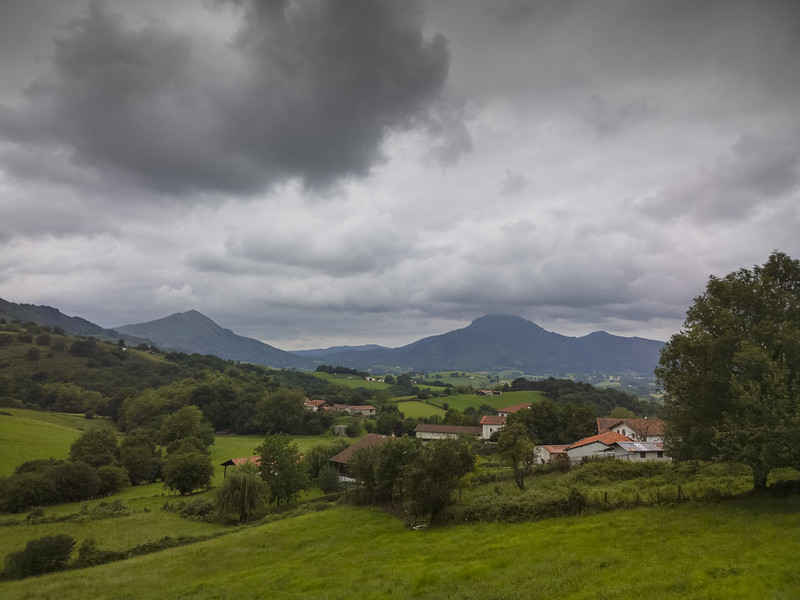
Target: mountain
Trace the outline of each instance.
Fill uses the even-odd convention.
[[[121,333],[149,338],[159,348],[191,353],[212,354],[224,359],[270,366],[278,368],[293,368],[312,371],[315,367],[311,360],[273,347],[257,340],[237,335],[230,330],[222,328],[213,321],[196,310],[191,310],[183,313],[176,313],[167,317],[144,323],[124,325],[116,328]]]
[[[501,315],[487,315],[472,322],[468,327],[440,335],[428,337],[399,348],[333,352],[325,356],[326,362],[367,370],[442,371],[447,370],[486,371],[515,370],[530,374],[550,375],[557,377],[582,376],[595,373],[636,375],[652,379],[663,342],[634,337],[620,337],[599,331],[582,337],[570,337],[547,331],[534,323],[517,316]]]
[[[71,336],[90,336],[106,341],[115,341],[124,338],[128,344],[136,344],[150,341],[133,336],[126,336],[113,329],[105,329],[85,319],[78,317],[69,317],[56,308],[43,305],[19,304],[0,299],[0,317],[10,321],[31,322],[52,327],[59,327]]]

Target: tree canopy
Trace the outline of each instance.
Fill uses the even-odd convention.
[[[763,266],[739,270],[721,278],[711,276],[704,293],[695,299],[688,311],[682,330],[673,336],[664,348],[656,374],[664,392],[667,422],[666,447],[674,459],[717,459],[738,461],[752,466],[755,488],[764,488],[771,469],[786,466],[799,466],[800,459],[800,262],[775,251]]]

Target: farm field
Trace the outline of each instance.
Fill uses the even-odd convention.
[[[309,374],[326,381],[346,386],[352,388],[362,388],[370,390],[380,390],[387,389],[389,386],[384,383],[375,381],[368,381],[358,376],[345,374],[333,374],[322,372],[309,372]]]
[[[497,409],[524,403],[531,403],[545,398],[542,392],[535,391],[519,391],[515,392],[505,392],[501,395],[491,396],[479,396],[475,394],[459,394],[432,399],[431,402],[441,405],[445,402],[450,408],[463,411],[468,407],[472,407],[476,409],[485,404]]]
[[[398,402],[397,406],[399,410],[403,414],[405,418],[428,418],[434,416],[444,417],[446,410],[437,406],[416,400],[408,400],[406,401]]]
[[[71,444],[80,436],[81,431],[104,422],[100,420],[88,420],[78,415],[51,413],[3,407],[0,411],[0,477],[7,476],[13,473],[15,467],[23,462],[36,459],[67,458]]]
[[[0,595],[6,600],[29,598],[65,600],[99,598],[330,598],[522,598],[791,598],[800,595],[800,572],[795,558],[800,554],[800,507],[796,498],[745,497],[716,503],[686,503],[521,524],[482,524],[413,531],[382,511],[344,506],[241,530],[222,537],[98,567],[0,583]],[[333,568],[320,568],[333,554],[348,557]]]

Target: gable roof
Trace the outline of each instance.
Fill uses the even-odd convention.
[[[239,457],[230,459],[220,464],[220,466],[238,466],[245,463],[249,462],[258,465],[260,465],[261,456],[247,456],[245,457]]]
[[[354,452],[362,448],[370,447],[384,442],[391,438],[388,436],[370,433],[339,453],[332,457],[329,461],[346,465]]]
[[[623,423],[638,436],[642,437],[663,435],[664,421],[660,419],[634,418],[629,418],[621,419],[617,418],[597,417],[597,421],[598,433],[609,431]]]
[[[616,442],[629,442],[634,441],[629,438],[613,431],[608,431],[603,433],[602,433],[579,440],[568,446],[567,450],[583,446],[597,442],[601,443],[607,446],[611,446]]]
[[[551,454],[563,454],[570,445],[542,445],[541,447]]]
[[[418,424],[415,429],[415,432],[452,434],[463,435],[474,435],[476,436],[481,434],[481,428],[476,426],[462,426],[450,425],[428,424]]]
[[[483,415],[480,421],[481,425],[504,425],[506,421],[506,417],[502,416],[492,415]]]

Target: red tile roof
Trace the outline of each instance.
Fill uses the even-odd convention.
[[[542,448],[546,450],[551,454],[563,454],[570,445],[543,445]]]
[[[506,417],[502,416],[492,415],[483,415],[480,421],[481,425],[504,425],[506,421]]]
[[[609,431],[602,433],[582,439],[568,446],[568,449],[576,448],[579,447],[596,442],[599,442],[608,446],[612,446],[615,442],[626,441],[634,441],[629,438],[613,431]]]
[[[261,456],[247,456],[245,457],[241,457],[233,458],[221,464],[221,466],[238,466],[245,463],[249,462],[258,465],[260,464]]]
[[[331,458],[330,460],[337,463],[346,464],[354,452],[362,448],[370,447],[384,442],[391,438],[388,436],[370,433],[336,455]]]
[[[663,435],[664,425],[664,421],[659,419],[633,418],[620,419],[616,418],[608,418],[598,417],[597,420],[598,433],[602,433],[606,431],[610,431],[619,425],[624,423],[630,429],[640,437],[655,436]]]

